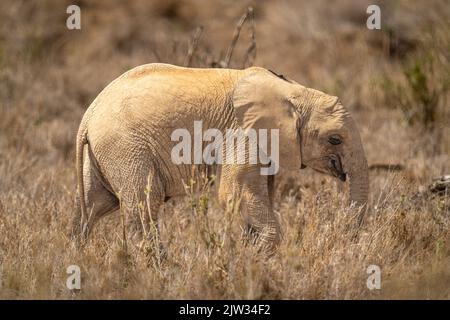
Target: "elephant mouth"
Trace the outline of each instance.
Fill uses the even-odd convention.
[[[329,167],[332,174],[334,176],[338,178],[342,181],[345,182],[346,180],[346,173],[343,171],[342,164],[340,157],[336,155],[331,155],[329,161]]]

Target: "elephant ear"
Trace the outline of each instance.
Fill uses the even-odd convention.
[[[233,93],[233,103],[238,125],[245,130],[252,128],[258,132],[259,129],[267,129],[268,151],[271,161],[278,161],[278,166],[284,169],[291,170],[295,170],[301,168],[301,157],[297,129],[298,116],[295,111],[294,107],[289,100],[293,89],[292,84],[285,80],[279,78],[266,70],[262,70],[251,74],[241,79],[236,86]],[[276,150],[272,148],[271,133],[271,129],[278,129],[279,137],[278,149],[279,151],[279,157],[274,157],[269,150]],[[272,141],[276,144],[276,140]]]

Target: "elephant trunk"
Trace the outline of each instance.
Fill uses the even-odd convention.
[[[354,136],[354,142],[348,155],[347,168],[347,172],[349,180],[349,188],[350,194],[349,196],[350,204],[354,203],[358,206],[365,206],[368,200],[369,186],[368,167],[366,158],[364,150],[360,139],[359,134],[355,127],[353,138]]]
[[[366,205],[368,200],[369,179],[368,178],[368,168],[366,159],[363,150],[356,153],[352,162],[351,168],[348,172],[350,194],[349,199],[351,203],[355,203],[357,206]]]

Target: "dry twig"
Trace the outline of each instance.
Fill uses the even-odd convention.
[[[185,58],[184,65],[185,67],[189,67],[191,63],[192,59],[193,56],[198,46],[199,40],[202,34],[203,30],[203,26],[198,26],[200,27],[197,27],[195,32],[188,50],[188,52]]]
[[[250,18],[252,21],[251,27],[252,31],[252,42],[250,46],[247,50],[245,59],[243,64],[245,65],[250,55],[255,56],[256,52],[255,30],[254,25],[254,12],[252,7],[248,7],[246,13],[241,17],[236,26],[235,29],[232,40],[225,56],[225,58],[218,63],[218,67],[225,68],[229,67],[233,52],[239,38],[241,30],[246,20]]]
[[[400,164],[387,164],[381,163],[379,164],[373,164],[369,166],[369,170],[376,170],[393,171],[400,171],[404,170],[404,166]]]

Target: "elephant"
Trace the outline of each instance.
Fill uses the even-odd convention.
[[[277,130],[279,155],[278,164],[280,169],[288,172],[309,167],[316,171],[336,177],[343,181],[349,180],[349,200],[355,205],[364,207],[367,203],[369,186],[367,161],[359,133],[354,121],[337,97],[301,85],[293,80],[261,67],[251,67],[241,70],[213,68],[188,68],[158,63],[139,66],[126,72],[110,83],[95,99],[85,112],[79,127],[76,143],[76,153],[79,235],[85,240],[98,219],[120,208],[130,226],[145,210],[144,223],[156,223],[159,209],[168,199],[185,194],[184,182],[192,178],[194,166],[203,169],[203,165],[177,164],[171,160],[172,150],[177,142],[170,138],[175,129],[184,128],[192,133],[194,121],[201,121],[205,129],[213,128],[223,132],[229,128],[247,130]],[[224,204],[237,194],[241,200],[239,206],[245,225],[263,244],[272,249],[277,247],[282,238],[280,224],[273,210],[273,182],[276,174],[263,175],[259,169],[267,165],[246,161],[242,163],[223,163],[217,166],[220,173],[217,196],[220,203]]]

